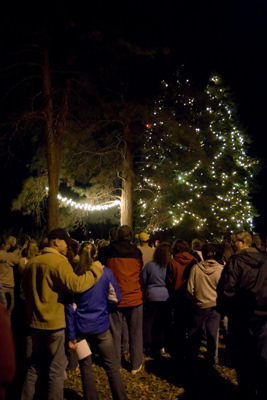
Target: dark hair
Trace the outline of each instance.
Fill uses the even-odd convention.
[[[112,227],[109,231],[109,240],[112,241],[117,241],[118,237],[118,228],[116,227]]]
[[[131,227],[127,225],[123,225],[118,228],[118,241],[124,241],[131,242],[133,238],[133,232]]]
[[[177,239],[177,240],[173,242],[172,249],[172,251],[174,255],[178,253],[189,252],[190,250],[189,244],[186,241],[181,239]]]
[[[6,243],[6,242],[3,236],[0,236],[0,247],[4,246]]]
[[[162,242],[164,243],[160,243],[157,248],[156,248],[153,256],[153,260],[159,265],[162,267],[167,267],[168,262],[169,263],[171,256],[171,245],[168,243],[166,242]]]
[[[206,243],[202,248],[202,253],[204,260],[212,259],[216,259],[216,256],[218,252],[217,246],[215,244],[211,243]]]
[[[202,248],[205,243],[206,242],[202,239],[196,238],[192,240],[191,246],[192,250],[201,251]]]

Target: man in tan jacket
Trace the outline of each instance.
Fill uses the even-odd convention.
[[[71,265],[66,258],[67,250],[71,240],[68,234],[64,229],[59,228],[51,231],[48,235],[49,246],[44,248],[41,254],[33,258],[26,264],[22,279],[22,283],[26,298],[26,305],[27,317],[29,325],[32,330],[32,338],[33,350],[30,365],[27,372],[22,392],[21,400],[30,400],[34,398],[36,385],[38,377],[48,376],[48,381],[45,386],[41,390],[47,390],[47,400],[63,400],[64,394],[64,373],[67,365],[67,361],[65,353],[65,328],[66,326],[64,309],[65,305],[64,296],[66,292],[73,293],[80,293],[92,287],[98,280],[102,274],[102,267],[100,263],[96,262],[84,275],[78,276],[74,273]]]

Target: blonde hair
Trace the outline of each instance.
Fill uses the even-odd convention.
[[[251,247],[253,241],[252,236],[249,232],[245,231],[240,231],[235,234],[235,240],[239,240],[243,242],[243,243],[249,247]]]
[[[26,252],[26,256],[29,260],[30,259],[36,256],[39,252],[39,250],[38,245],[36,241],[29,241],[27,245]]]
[[[81,275],[85,273],[85,272],[89,270],[95,259],[97,254],[97,250],[95,245],[89,242],[83,242],[78,253],[79,255],[79,261],[75,267],[74,271],[77,275]]]

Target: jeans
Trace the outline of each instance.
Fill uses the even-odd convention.
[[[151,351],[159,352],[161,349],[166,347],[166,342],[167,332],[170,327],[170,318],[171,320],[169,301],[147,301],[144,305],[143,333],[144,347],[153,350]]]
[[[95,346],[97,348],[107,374],[112,394],[114,400],[126,400],[128,399],[121,374],[114,347],[112,336],[110,330],[108,330],[100,334],[94,335],[79,335],[79,339],[86,339],[91,346]],[[99,399],[98,395],[92,367],[92,357],[89,356],[79,361],[81,373],[84,397],[85,400],[97,400]]]
[[[197,357],[202,337],[204,332],[206,333],[207,341],[207,350],[206,359],[209,365],[213,365],[215,361],[218,356],[218,345],[219,329],[221,317],[214,307],[209,307],[205,308],[197,308],[193,310],[192,321],[189,337],[189,341],[191,354],[195,359]]]
[[[15,300],[14,287],[7,287],[3,286],[3,290],[6,298],[7,303],[7,307],[8,315],[11,321],[11,319],[12,313],[14,309],[15,304]]]
[[[132,369],[138,369],[142,363],[143,355],[143,304],[133,307],[128,307],[118,308],[117,310],[110,314],[110,326],[112,333],[115,348],[119,364],[121,364],[121,347],[123,327],[123,318],[125,317],[127,323],[129,335],[129,349]]]
[[[67,364],[67,360],[65,352],[65,330],[63,329],[49,331],[49,330],[32,329],[32,344],[33,348],[30,365],[27,372],[22,391],[21,400],[32,400],[35,395],[37,381],[38,379],[38,385],[41,380],[41,385],[40,390],[44,393],[47,389],[47,400],[64,400],[64,374]]]

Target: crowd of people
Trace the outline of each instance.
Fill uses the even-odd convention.
[[[9,396],[11,382],[15,381],[20,400],[32,400],[38,398],[52,400],[63,400],[66,370],[74,365],[80,367],[84,399],[99,399],[92,366],[92,353],[98,355],[107,374],[113,399],[122,400],[128,399],[121,372],[121,368],[127,368],[130,374],[137,375],[144,367],[144,355],[159,360],[168,354],[174,361],[177,384],[182,385],[189,376],[188,371],[198,365],[199,358],[203,358],[200,348],[204,337],[206,345],[204,360],[207,370],[211,371],[220,360],[218,349],[220,330],[225,337],[226,352],[237,373],[240,399],[267,399],[267,264],[266,249],[262,240],[248,232],[226,233],[220,243],[208,242],[201,238],[194,238],[190,244],[181,238],[172,242],[150,243],[149,233],[143,232],[134,235],[131,226],[124,225],[110,229],[107,239],[91,239],[81,243],[71,238],[66,230],[59,228],[52,230],[41,243],[28,237],[21,238],[19,247],[14,236],[0,238],[0,335],[1,339],[0,370],[0,400]],[[80,352],[85,342],[88,346],[81,357]]]

